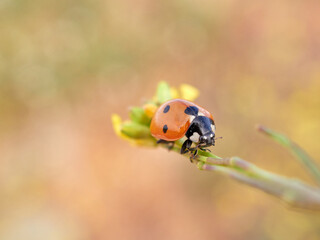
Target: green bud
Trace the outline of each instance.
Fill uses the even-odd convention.
[[[139,139],[150,138],[151,136],[149,127],[139,124],[135,122],[126,122],[125,124],[124,122],[121,128],[121,132],[127,136],[135,139]]]
[[[144,109],[139,107],[134,107],[130,109],[130,118],[133,122],[148,126],[150,125],[151,120],[145,113]]]
[[[157,96],[156,94],[158,102],[162,104],[163,103],[171,99],[172,99],[171,93],[170,91],[170,87],[165,81],[161,81],[158,85],[157,90]]]

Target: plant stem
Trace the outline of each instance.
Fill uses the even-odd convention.
[[[320,172],[319,168],[313,159],[299,146],[295,143],[293,142],[285,136],[270,129],[263,126],[259,126],[258,125],[257,130],[265,134],[270,137],[277,142],[288,149],[305,167],[310,173],[314,178],[317,182],[319,186],[320,184]]]
[[[295,207],[313,210],[320,210],[320,189],[315,188],[304,183],[298,180],[285,177],[269,172],[258,167],[237,157],[234,157],[226,159],[221,159],[207,158],[206,162],[197,160],[197,165],[200,170],[215,171],[231,177],[241,182],[259,189],[275,196],[281,199],[288,204]]]
[[[255,165],[237,157],[225,158],[221,158],[211,153],[205,152],[199,150],[198,155],[194,158],[192,160],[200,170],[214,171],[221,173],[230,177],[238,181],[254,187],[279,198],[291,206],[294,207],[312,210],[316,210],[320,211],[320,189],[308,185],[299,180],[278,175],[267,171],[260,168]],[[172,150],[179,153],[183,142],[178,140]],[[190,153],[183,155],[189,158],[193,156]]]

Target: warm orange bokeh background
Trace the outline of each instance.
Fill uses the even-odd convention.
[[[213,113],[217,126],[217,135],[225,137],[217,142],[214,153],[224,157],[237,155],[266,169],[283,175],[298,177],[309,183],[314,183],[297,161],[284,149],[255,131],[255,124],[260,123],[284,133],[297,142],[316,159],[320,159],[320,1],[213,1],[209,0],[135,1],[70,0],[64,1],[44,0],[24,1],[0,1],[0,209],[0,238],[5,240],[30,239],[155,239],[298,239],[320,239],[320,214],[289,209],[275,198],[217,174],[199,171],[182,156],[159,149],[134,148],[114,135],[110,119],[111,113],[117,113],[126,119],[129,106],[139,105],[153,96],[158,80],[165,80],[175,87],[182,83],[193,84],[202,93],[196,102]]]

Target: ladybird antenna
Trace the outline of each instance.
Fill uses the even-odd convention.
[[[221,139],[224,137],[218,137],[213,140]]]

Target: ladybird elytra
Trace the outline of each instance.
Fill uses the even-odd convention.
[[[151,122],[150,128],[152,136],[163,141],[173,142],[186,136],[187,138],[182,147],[181,152],[182,153],[186,152],[191,147],[192,143],[196,143],[196,148],[203,148],[215,145],[215,125],[214,120],[210,112],[209,112],[197,104],[181,99],[173,99],[162,104],[156,111]]]

